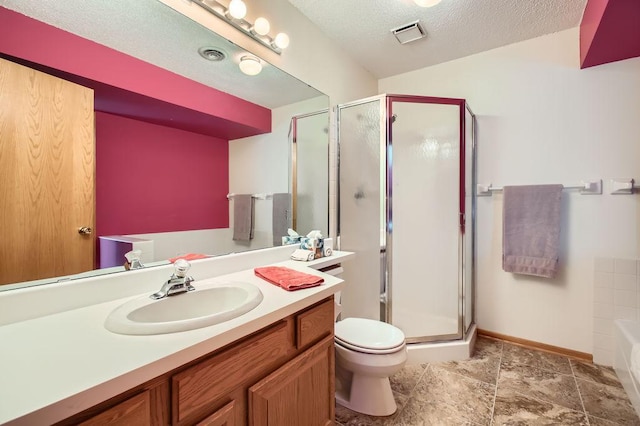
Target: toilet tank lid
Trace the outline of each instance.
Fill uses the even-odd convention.
[[[402,331],[398,328],[390,324],[375,320],[359,318],[347,318],[335,324],[335,338],[358,347],[372,349],[391,349],[401,346],[405,341],[405,337]]]

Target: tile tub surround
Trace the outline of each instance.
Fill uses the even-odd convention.
[[[601,365],[612,366],[614,358],[614,345],[613,341],[614,331],[614,320],[621,319],[636,321],[640,320],[640,259],[608,258],[595,258],[593,298],[593,358],[594,362]]]
[[[559,355],[539,351],[484,337],[478,337],[475,353],[470,360],[407,366],[391,378],[391,384],[399,409],[394,415],[387,417],[372,417],[356,413],[338,405],[336,407],[336,422],[340,425],[507,425],[640,425],[640,421],[612,369]]]

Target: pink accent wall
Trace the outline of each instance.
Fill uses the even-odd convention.
[[[588,0],[580,27],[580,42],[581,68],[584,68],[640,56],[640,0]]]
[[[148,63],[0,6],[0,55],[95,89],[96,109],[218,137],[233,139],[271,132],[271,110],[209,87]]]
[[[98,236],[176,231],[215,228],[225,228],[229,226],[228,207],[228,141],[204,135],[166,127],[101,112],[96,112],[96,231]]]

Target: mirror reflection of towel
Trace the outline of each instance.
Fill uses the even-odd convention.
[[[250,194],[236,194],[233,198],[234,217],[233,240],[236,241],[250,241],[253,237],[253,214],[254,210],[253,205],[253,196]]]
[[[278,246],[282,245],[282,237],[288,235],[288,230],[292,225],[291,202],[291,193],[274,193],[272,201],[272,225],[273,245]]]
[[[563,185],[504,186],[503,215],[503,270],[507,272],[553,278],[557,272],[559,253],[559,242],[561,218],[561,193]]]

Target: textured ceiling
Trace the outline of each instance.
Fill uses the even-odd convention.
[[[579,26],[587,0],[445,0],[431,8],[419,8],[412,0],[288,0],[374,76],[382,78],[440,63],[543,35]],[[400,45],[389,30],[420,19],[427,33],[427,37],[405,45]]]
[[[246,76],[239,71],[237,64],[241,56],[247,52],[156,0],[40,0],[36,1],[14,0],[0,0],[0,5],[148,62],[214,88],[269,108],[274,108],[321,95],[321,93],[275,67],[267,64],[258,76]],[[211,62],[200,57],[197,51],[201,46],[213,46],[221,48],[229,56],[224,62]]]

